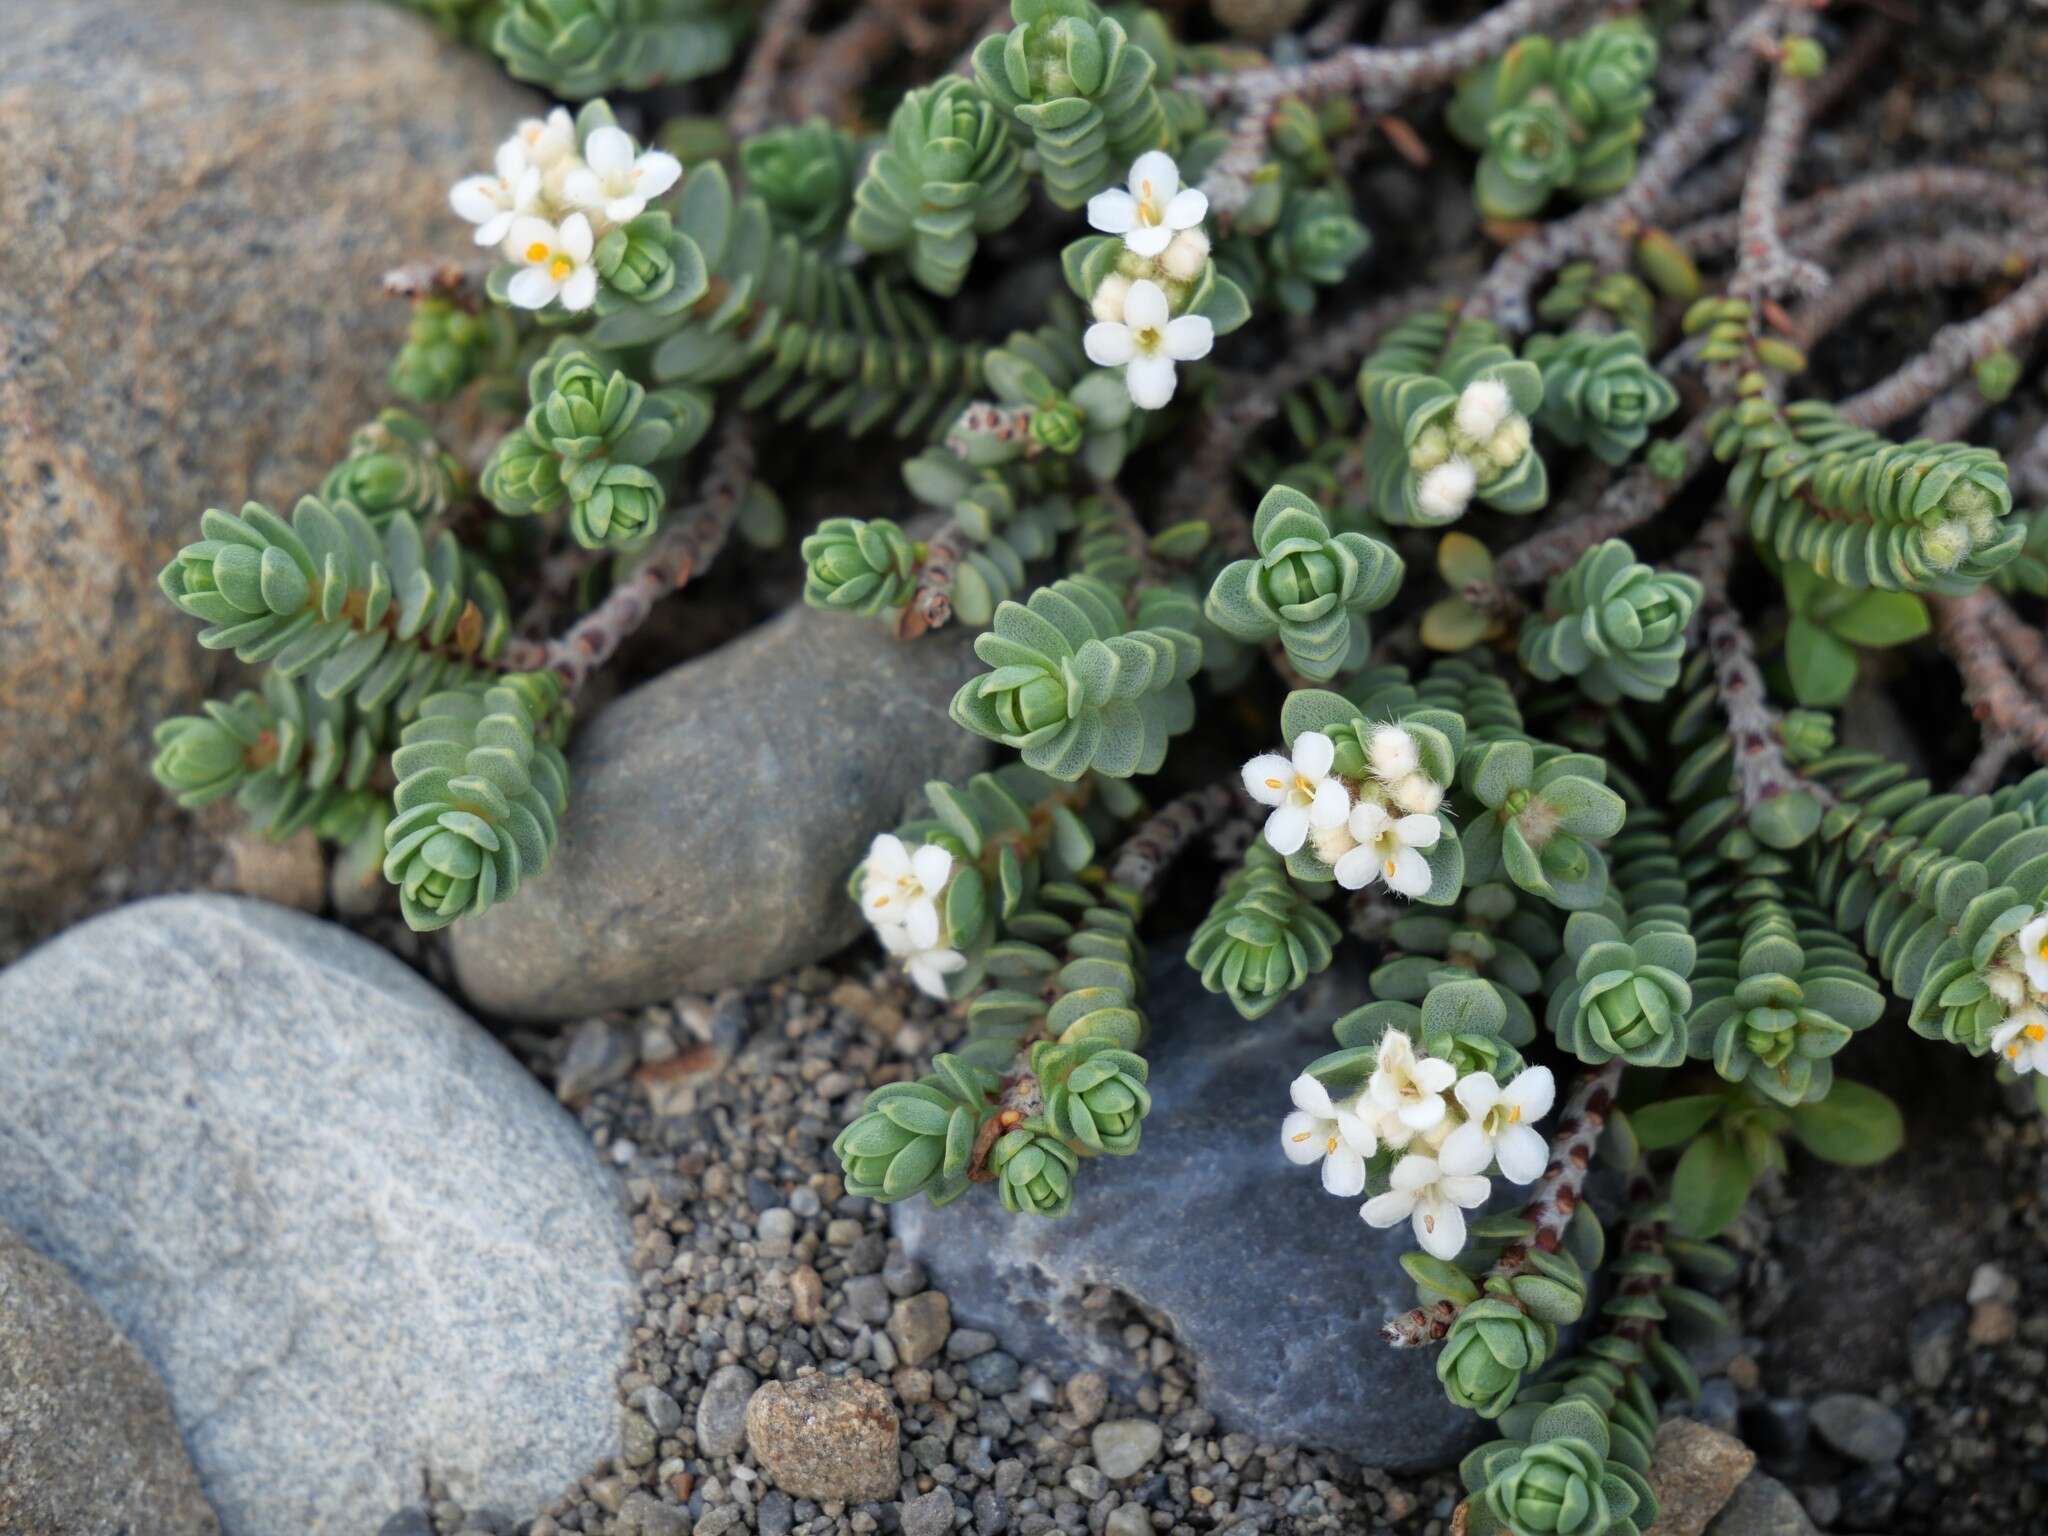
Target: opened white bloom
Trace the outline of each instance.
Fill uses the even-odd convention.
[[[1472,466],[1462,458],[1453,458],[1430,469],[1424,474],[1417,491],[1417,503],[1419,511],[1432,522],[1446,522],[1461,516],[1468,506],[1476,490],[1477,478]]]
[[[528,163],[521,140],[514,138],[501,145],[496,153],[494,174],[468,177],[454,185],[450,193],[450,205],[458,216],[478,226],[474,237],[478,246],[495,247],[505,240],[517,215],[535,211],[541,190],[541,172]]]
[[[1434,847],[1441,838],[1441,824],[1434,815],[1410,814],[1396,818],[1377,800],[1362,800],[1351,809],[1347,827],[1356,845],[1333,866],[1337,882],[1346,889],[1361,890],[1381,878],[1392,891],[1413,898],[1429,892],[1433,878],[1423,851]]]
[[[2012,1015],[1993,1031],[1989,1041],[1992,1050],[2009,1066],[2019,1073],[2037,1072],[2048,1074],[2048,1014],[2037,1008],[2028,1007]]]
[[[1396,1164],[1390,1175],[1391,1190],[1367,1201],[1360,1210],[1363,1220],[1377,1228],[1389,1228],[1404,1220],[1411,1221],[1415,1237],[1426,1252],[1445,1261],[1453,1260],[1465,1245],[1466,1225],[1463,1210],[1483,1205],[1489,1193],[1489,1180],[1478,1175],[1459,1175],[1446,1172],[1435,1159],[1423,1154],[1409,1154]]]
[[[656,149],[638,153],[632,137],[613,125],[594,129],[583,145],[584,166],[570,172],[564,185],[567,201],[615,224],[624,224],[644,212],[651,200],[667,192],[682,176],[681,162],[674,156]]]
[[[861,899],[864,912],[878,929],[901,928],[915,949],[934,949],[942,932],[937,902],[952,874],[953,856],[945,847],[927,843],[912,851],[894,834],[880,834],[873,840],[863,869]]]
[[[1417,772],[1406,776],[1391,786],[1390,793],[1396,805],[1404,812],[1417,815],[1433,815],[1441,805],[1444,791],[1442,787],[1423,773]]]
[[[877,930],[886,950],[903,959],[905,972],[919,990],[940,1002],[948,999],[947,977],[965,968],[967,962],[964,956],[952,948],[919,946],[913,943],[906,931],[898,926]]]
[[[1374,1070],[1367,1087],[1371,1103],[1381,1112],[1382,1134],[1394,1145],[1405,1145],[1409,1138],[1400,1132],[1426,1132],[1444,1120],[1447,1108],[1443,1095],[1457,1079],[1456,1066],[1444,1059],[1416,1055],[1410,1038],[1404,1031],[1388,1030],[1379,1043]]]
[[[528,118],[521,122],[506,147],[517,147],[528,164],[544,172],[554,169],[575,154],[577,143],[574,122],[566,108],[556,107],[544,118]]]
[[[1301,1166],[1321,1159],[1323,1188],[1331,1194],[1349,1198],[1364,1191],[1367,1159],[1377,1150],[1377,1138],[1368,1120],[1359,1113],[1356,1099],[1334,1104],[1323,1084],[1305,1072],[1290,1085],[1290,1097],[1297,1108],[1282,1121],[1283,1148],[1289,1160]]]
[[[1213,326],[1207,318],[1194,315],[1171,317],[1165,291],[1148,279],[1133,281],[1125,298],[1122,320],[1100,320],[1090,326],[1083,337],[1085,354],[1100,367],[1124,367],[1126,387],[1134,404],[1144,409],[1161,409],[1171,400],[1176,386],[1175,363],[1194,361],[1206,356],[1213,347]]]
[[[2028,982],[2035,991],[2048,992],[2048,912],[2044,912],[2025,924],[2019,931],[2017,938],[2021,961]]]
[[[1264,836],[1276,852],[1286,855],[1300,850],[1312,829],[1342,825],[1350,809],[1350,792],[1340,779],[1329,776],[1335,753],[1334,743],[1326,734],[1310,731],[1296,736],[1291,759],[1265,753],[1248,761],[1241,770],[1245,788],[1255,801],[1275,808],[1265,823]]]
[[[1096,321],[1111,322],[1122,322],[1127,298],[1132,284],[1129,278],[1117,273],[1110,273],[1101,280],[1091,301],[1091,311]]]
[[[1487,1072],[1472,1072],[1458,1082],[1453,1092],[1467,1119],[1448,1135],[1438,1156],[1444,1169],[1457,1175],[1481,1173],[1497,1159],[1502,1176],[1520,1186],[1539,1178],[1548,1164],[1548,1147],[1544,1137],[1533,1129],[1533,1123],[1549,1113],[1555,1098],[1554,1077],[1547,1067],[1531,1066],[1519,1073],[1504,1087]]]
[[[573,312],[589,309],[596,296],[598,277],[591,260],[595,237],[586,215],[574,212],[558,226],[528,214],[514,219],[507,241],[507,252],[523,267],[510,281],[506,292],[514,306],[538,311],[559,297],[564,309]]]
[[[1101,232],[1122,236],[1126,247],[1140,256],[1157,257],[1169,247],[1176,232],[1200,226],[1208,210],[1207,196],[1195,188],[1182,189],[1176,162],[1163,151],[1154,150],[1141,155],[1131,167],[1127,190],[1110,189],[1093,196],[1086,207],[1089,224]]]
[[[1513,405],[1506,387],[1496,379],[1479,379],[1466,386],[1455,405],[1454,422],[1459,432],[1472,439],[1483,441],[1491,438],[1513,412]]]
[[[1404,727],[1384,723],[1373,730],[1368,745],[1368,761],[1374,776],[1384,783],[1391,784],[1416,771],[1419,765],[1419,750],[1413,737]]]

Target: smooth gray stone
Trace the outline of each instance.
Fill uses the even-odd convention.
[[[986,1188],[936,1212],[923,1199],[892,1206],[893,1229],[951,1300],[956,1322],[994,1332],[1013,1355],[1040,1364],[1062,1362],[1132,1383],[1130,1355],[1112,1326],[1079,1305],[1090,1287],[1108,1286],[1163,1314],[1197,1371],[1202,1404],[1227,1429],[1270,1442],[1332,1448],[1386,1469],[1418,1469],[1448,1465],[1480,1437],[1484,1425],[1447,1401],[1434,1373],[1435,1350],[1391,1350],[1375,1334],[1387,1317],[1415,1305],[1414,1288],[1398,1261],[1414,1244],[1407,1228],[1377,1232],[1359,1219],[1357,1202],[1324,1194],[1315,1171],[1289,1164],[1279,1142],[1290,1082],[1310,1060],[1336,1047],[1329,1025],[1366,998],[1362,965],[1342,960],[1257,1023],[1241,1020],[1226,998],[1204,992],[1177,945],[1153,948],[1146,1011],[1152,1022],[1152,1109],[1135,1155],[1094,1159],[1079,1172],[1074,1211],[1058,1221],[1009,1216]]]
[[[202,1494],[172,1416],[163,1385],[144,1358],[59,1265],[29,1247],[12,1229],[0,1223],[0,1532],[64,1532],[68,1536],[125,1536],[145,1529],[155,1536],[219,1536],[220,1525]]]
[[[0,1216],[77,1277],[162,1376],[202,1485],[231,1536],[361,1536],[418,1499],[428,1471],[463,1505],[537,1512],[619,1444],[615,1374],[628,1350],[627,1309],[635,1294],[620,1188],[572,1119],[497,1042],[389,953],[337,927],[259,901],[177,896],[123,908],[67,932],[0,973]]]
[[[1797,1498],[1782,1484],[1760,1471],[1753,1471],[1706,1529],[1705,1536],[1816,1536],[1815,1528]]]
[[[845,882],[875,834],[893,828],[930,778],[961,780],[985,765],[989,745],[951,722],[945,708],[959,685],[979,669],[960,625],[905,643],[878,621],[798,608],[612,702],[579,734],[570,751],[571,799],[553,868],[508,903],[453,926],[451,946],[460,985],[480,1011],[523,1021],[557,1021],[757,980],[822,957],[852,941],[864,924]]]

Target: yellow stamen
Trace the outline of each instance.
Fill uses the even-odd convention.
[[[1511,1107],[1508,1117],[1508,1124],[1514,1124],[1519,1123],[1522,1118],[1522,1110],[1519,1106]]]
[[[2044,937],[2037,946],[2037,955],[2044,960],[2048,960],[2048,937]]]
[[[2031,1024],[2024,1028],[2023,1033],[2027,1039],[2038,1043],[2048,1038],[2048,1027],[2038,1024]]]
[[[536,241],[530,244],[525,252],[528,263],[538,264],[548,259],[550,253],[549,248],[545,243]]]
[[[1298,1133],[1290,1139],[1297,1143],[1304,1142],[1311,1139],[1312,1133],[1306,1132]]]
[[[1386,876],[1390,879],[1396,874],[1397,870],[1396,860],[1390,858],[1384,861],[1384,868]]]
[[[1327,1153],[1333,1155],[1336,1151],[1338,1147],[1338,1139],[1335,1135],[1328,1137],[1327,1144]]]
[[[1424,1220],[1425,1230],[1434,1233],[1436,1222],[1433,1215],[1425,1215]]]
[[[557,281],[565,279],[575,267],[572,260],[564,255],[556,255],[550,264],[550,273],[552,278]]]
[[[1265,781],[1267,788],[1283,788],[1283,780],[1276,778],[1269,778]]]

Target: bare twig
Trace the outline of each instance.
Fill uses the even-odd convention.
[[[1786,188],[1810,118],[1811,83],[1779,69],[1772,78],[1763,123],[1742,190],[1738,218],[1740,232],[1738,266],[1728,290],[1732,295],[1759,300],[1781,298],[1793,292],[1815,293],[1827,285],[1826,273],[1810,260],[1797,256],[1785,246],[1780,223]],[[1812,16],[1804,12],[1788,15],[1785,29],[1793,36],[1811,36]]]
[[[1810,349],[1824,336],[1840,326],[1865,305],[1882,297],[1987,281],[1999,277],[2019,278],[2048,259],[2048,235],[1988,235],[1964,232],[1936,239],[1912,238],[1883,244],[1838,273],[1827,292],[1795,312],[1791,337],[1802,348]]]
[[[728,103],[725,116],[728,129],[737,140],[761,133],[771,122],[783,63],[792,43],[804,33],[814,0],[773,0],[761,19],[755,42],[740,79]]]
[[[1971,320],[1944,327],[1920,356],[1839,406],[1839,414],[1850,424],[1872,428],[1895,421],[1925,406],[1937,393],[1974,366],[1978,360],[1998,350],[2012,348],[2048,321],[2048,272],[2039,273],[1997,305]]]
[[[473,313],[480,305],[485,275],[484,268],[452,262],[422,262],[403,265],[387,270],[380,281],[381,290],[386,296],[414,300],[424,297],[440,297],[446,299]]]
[[[1561,1247],[1621,1081],[1625,1064],[1617,1057],[1601,1067],[1582,1071],[1565,1101],[1551,1136],[1549,1163],[1521,1214],[1537,1228],[1530,1240],[1510,1245],[1481,1280],[1512,1279],[1528,1266],[1532,1250],[1555,1254]],[[1429,1307],[1419,1307],[1389,1320],[1381,1329],[1381,1338],[1394,1347],[1411,1348],[1442,1341],[1462,1307],[1446,1298]]]
[[[1164,805],[1130,835],[1115,854],[1109,869],[1109,879],[1136,892],[1142,904],[1150,904],[1158,882],[1194,840],[1208,833],[1244,807],[1244,797],[1235,783],[1224,781],[1191,791]]]
[[[551,670],[575,693],[615,653],[622,642],[642,625],[660,598],[680,588],[713,562],[726,541],[753,476],[754,448],[740,420],[730,419],[713,454],[698,500],[679,512],[655,540],[638,567],[564,634],[547,642],[515,640],[501,653],[497,664],[507,671]]]
[[[2039,633],[2026,628],[1994,589],[1982,587],[1964,597],[1930,597],[1938,642],[1960,671],[1965,699],[1975,716],[1985,727],[1987,740],[2006,739],[2029,751],[2038,761],[2048,762],[2048,714],[2039,691],[2021,686],[1995,627],[1999,608],[2013,627],[2030,635],[2034,648],[2041,645]],[[2043,657],[2043,670],[2048,670],[2048,657]]]
[[[897,624],[898,637],[910,640],[950,622],[953,614],[951,591],[959,562],[973,541],[957,518],[947,518],[926,541],[926,551],[919,565],[917,585]]]
[[[838,123],[852,116],[852,101],[863,83],[875,73],[897,44],[898,27],[884,6],[869,4],[857,7],[845,22],[826,35],[791,81],[786,92],[792,118],[801,121],[815,116]]]
[[[1785,207],[1782,224],[1795,247],[1810,255],[1826,255],[1862,226],[1881,220],[1894,226],[1904,217],[1960,206],[1975,216],[1995,215],[2019,227],[2036,227],[2048,218],[2048,191],[2008,176],[1963,166],[1931,165],[1873,174]],[[1701,259],[1734,249],[1740,236],[1739,214],[1728,214],[1700,220],[1675,232],[1673,238],[1690,254]]]
[[[1987,731],[1980,748],[1967,770],[1951,786],[1951,793],[1964,796],[1972,796],[1987,793],[1997,786],[2012,758],[2021,750],[2022,744],[2017,738],[2003,732]]]

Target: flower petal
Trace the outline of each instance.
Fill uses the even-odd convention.
[[[1334,1119],[1335,1111],[1325,1086],[1311,1074],[1304,1072],[1296,1077],[1290,1085],[1290,1099],[1298,1108],[1324,1120]]]
[[[1327,778],[1317,786],[1310,808],[1311,825],[1318,828],[1335,828],[1345,825],[1350,811],[1350,794],[1343,781],[1333,778]]]
[[[889,833],[876,835],[870,845],[866,859],[869,875],[882,875],[894,878],[910,872],[912,863],[908,848],[899,837]]]
[[[1372,1122],[1355,1108],[1339,1106],[1335,1113],[1340,1134],[1351,1149],[1362,1157],[1370,1157],[1377,1151],[1378,1137]]]
[[[1518,1124],[1505,1127],[1494,1149],[1504,1178],[1517,1185],[1529,1184],[1541,1176],[1548,1164],[1548,1147],[1543,1137],[1528,1126]]]
[[[1433,1093],[1404,1103],[1398,1112],[1400,1119],[1411,1128],[1418,1131],[1425,1131],[1439,1124],[1444,1120],[1447,1110],[1445,1102],[1441,1096]]]
[[[1171,155],[1162,150],[1155,149],[1140,155],[1132,164],[1129,174],[1129,184],[1133,195],[1142,198],[1148,194],[1162,206],[1171,201],[1180,188],[1180,179],[1177,165]]]
[[[1343,854],[1332,867],[1334,876],[1341,888],[1348,890],[1364,890],[1379,876],[1379,862],[1371,849],[1361,845]]]
[[[1261,754],[1245,763],[1242,770],[1242,780],[1247,793],[1257,802],[1271,806],[1283,803],[1293,778],[1293,766],[1287,759],[1274,754]]]
[[[1312,781],[1324,779],[1334,762],[1334,741],[1323,732],[1305,731],[1296,736],[1291,755],[1292,765],[1301,776]]]
[[[1195,361],[1207,356],[1213,348],[1214,336],[1213,324],[1207,317],[1189,314],[1176,317],[1166,327],[1164,333],[1164,347],[1167,355],[1178,361]]]
[[[1439,1164],[1448,1175],[1475,1174],[1481,1171],[1493,1160],[1494,1148],[1477,1120],[1469,1120],[1450,1133],[1439,1150]]]
[[[558,295],[559,287],[544,267],[529,266],[514,274],[507,286],[507,297],[514,306],[535,311],[544,308]]]
[[[1418,1242],[1432,1256],[1445,1261],[1454,1260],[1465,1245],[1466,1225],[1462,1212],[1447,1200],[1437,1199],[1418,1202],[1412,1218],[1412,1227]]]
[[[585,140],[583,146],[583,158],[593,170],[607,174],[627,171],[634,164],[635,146],[630,135],[615,126],[607,125],[594,129]]]
[[[1139,279],[1133,283],[1125,302],[1125,322],[1134,331],[1165,328],[1169,318],[1168,300],[1159,285],[1147,279]]]
[[[1440,1175],[1440,1169],[1435,1159],[1422,1154],[1408,1154],[1396,1164],[1390,1175],[1390,1185],[1394,1189],[1412,1193],[1436,1182]]]
[[[624,224],[639,216],[646,209],[646,198],[635,195],[610,199],[604,203],[603,210],[606,220],[613,225]]]
[[[500,201],[496,193],[501,184],[498,178],[486,176],[472,176],[456,183],[450,190],[449,199],[452,211],[470,223],[483,223],[497,216],[500,210]]]
[[[1120,367],[1130,362],[1136,354],[1135,339],[1128,324],[1113,322],[1098,322],[1088,327],[1083,339],[1085,353],[1092,362],[1103,367]]]
[[[938,844],[927,843],[918,848],[911,858],[911,871],[916,881],[929,896],[936,897],[950,879],[954,860],[950,851]]]
[[[1179,230],[1194,228],[1205,219],[1208,209],[1208,201],[1205,194],[1196,188],[1186,188],[1175,193],[1167,203],[1164,221],[1169,228]]]
[[[1176,383],[1174,363],[1164,356],[1137,356],[1125,368],[1126,387],[1134,405],[1143,409],[1154,410],[1164,408],[1172,400]]]
[[[1345,1198],[1354,1197],[1364,1192],[1366,1178],[1366,1166],[1363,1158],[1348,1146],[1340,1143],[1336,1150],[1325,1154],[1322,1167],[1322,1186],[1329,1194]]]
[[[1273,811],[1265,823],[1264,834],[1270,846],[1278,853],[1287,855],[1298,851],[1305,843],[1309,828],[1307,809],[1293,805],[1283,805]]]
[[[1475,1070],[1458,1080],[1454,1089],[1454,1095],[1466,1115],[1473,1120],[1480,1120],[1500,1101],[1502,1091],[1496,1079],[1490,1073]]]
[[[1384,806],[1375,800],[1362,799],[1354,805],[1349,818],[1349,829],[1354,837],[1362,843],[1375,843],[1384,835],[1390,823],[1390,818]]]
[[[475,244],[485,247],[496,247],[504,241],[515,219],[515,215],[508,210],[497,214],[479,226],[475,233]]]
[[[1390,1228],[1409,1218],[1415,1207],[1412,1195],[1398,1190],[1392,1190],[1367,1200],[1361,1208],[1360,1216],[1370,1225],[1376,1228]]]
[[[937,948],[941,937],[941,926],[936,904],[927,898],[920,898],[907,904],[903,913],[904,926],[913,943],[922,951]]]
[[[1323,1156],[1328,1138],[1322,1131],[1322,1123],[1314,1114],[1298,1110],[1284,1117],[1281,1130],[1283,1150],[1290,1161],[1298,1165],[1305,1165],[1316,1161]]]
[[[587,216],[579,212],[570,215],[562,224],[560,234],[562,248],[577,264],[587,262],[594,246],[594,233]]]
[[[1448,1199],[1465,1208],[1476,1208],[1484,1204],[1490,1193],[1490,1181],[1483,1176],[1447,1174],[1438,1181],[1437,1187]]]
[[[599,207],[606,201],[605,187],[596,174],[586,168],[580,168],[567,175],[562,184],[562,197],[572,205],[585,208]]]
[[[598,280],[595,268],[587,265],[578,267],[564,283],[561,296],[564,309],[571,312],[580,312],[591,307],[597,293]]]
[[[1505,1093],[1506,1100],[1521,1110],[1524,1123],[1540,1120],[1550,1112],[1555,1098],[1555,1080],[1550,1068],[1542,1066],[1532,1066],[1526,1068],[1510,1081]]]
[[[676,156],[663,151],[654,150],[641,154],[632,167],[632,182],[634,189],[642,198],[651,200],[664,194],[681,179],[682,164]]]
[[[514,220],[507,237],[516,260],[527,261],[529,249],[536,246],[544,249],[545,254],[537,259],[544,261],[551,257],[558,243],[558,234],[554,226],[539,217],[528,214]]]
[[[1089,200],[1086,209],[1087,220],[1091,227],[1103,233],[1121,235],[1132,229],[1137,222],[1138,210],[1136,201],[1128,192],[1118,189],[1110,189],[1097,194]]]
[[[1413,814],[1401,817],[1393,826],[1399,840],[1410,848],[1427,849],[1435,846],[1440,839],[1442,831],[1441,824],[1434,815]]]
[[[1156,257],[1164,252],[1171,243],[1173,232],[1162,225],[1139,225],[1126,232],[1123,236],[1125,246],[1137,255],[1148,257]]]
[[[1398,847],[1391,856],[1383,872],[1390,889],[1412,899],[1428,893],[1433,881],[1427,861],[1414,848]]]

